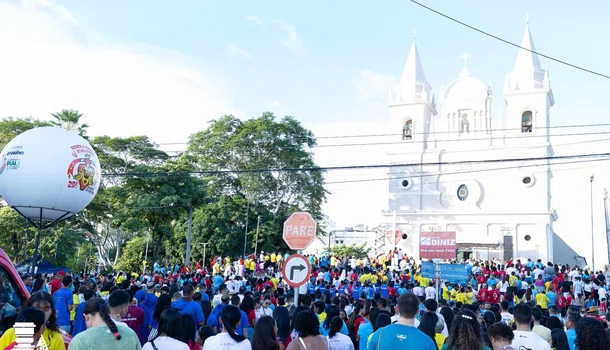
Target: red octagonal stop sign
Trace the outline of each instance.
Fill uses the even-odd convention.
[[[285,221],[283,231],[283,239],[292,250],[302,250],[307,248],[315,239],[317,226],[315,221],[309,213],[305,212],[295,212]]]

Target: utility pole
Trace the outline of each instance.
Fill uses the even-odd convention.
[[[188,230],[187,237],[186,250],[185,265],[188,266],[190,265],[191,253],[192,227],[193,213],[193,206],[189,204],[188,213]]]
[[[247,199],[247,209],[245,226],[244,235],[244,244],[243,255],[245,258],[246,254],[247,240],[248,224],[249,216],[250,200],[246,193]]]
[[[592,273],[595,273],[595,267],[594,263],[595,259],[594,234],[594,224],[593,203],[593,188],[594,174],[591,174],[590,178],[591,208],[591,242],[592,248],[591,265]]]
[[[257,252],[258,240],[259,235],[260,219],[260,215],[258,215],[257,220],[256,236],[255,249],[254,256],[256,257]],[[245,255],[244,256],[245,258]]]
[[[149,243],[149,233],[147,232],[146,244],[145,255],[143,261],[146,261],[147,259]],[[144,265],[143,268],[143,272],[146,273],[146,265]]]
[[[205,270],[206,262],[206,248],[208,244],[211,244],[209,242],[205,243],[199,243],[204,246],[203,259],[203,267]]]

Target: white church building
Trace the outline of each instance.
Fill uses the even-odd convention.
[[[554,154],[549,128],[552,120],[551,111],[554,101],[548,73],[541,65],[537,55],[525,49],[519,49],[514,66],[507,74],[503,90],[504,101],[493,101],[492,87],[473,76],[468,68],[466,53],[464,67],[446,87],[440,87],[438,98],[433,97],[432,88],[426,79],[421,59],[414,39],[400,81],[390,90],[388,103],[394,128],[401,131],[403,142],[388,155],[390,164],[397,165],[389,168],[389,188],[388,209],[383,211],[385,221],[408,236],[397,245],[407,254],[418,257],[420,233],[433,231],[456,232],[458,258],[498,258],[502,260],[524,258],[583,265],[582,259],[554,232],[553,223],[559,218],[553,207],[551,192],[553,174],[551,161],[546,158]],[[520,47],[536,51],[528,25]],[[505,119],[494,113],[494,102],[507,104]]]

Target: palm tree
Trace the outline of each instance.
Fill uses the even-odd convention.
[[[61,127],[67,130],[75,132],[79,134],[83,138],[87,139],[87,128],[90,126],[86,123],[80,124],[80,119],[84,115],[76,110],[68,109],[64,109],[57,113],[51,113],[55,120],[50,122],[52,125]]]

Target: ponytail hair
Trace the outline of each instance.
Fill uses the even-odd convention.
[[[330,323],[330,329],[328,335],[329,339],[330,338],[334,337],[337,333],[340,333],[342,329],[344,324],[343,320],[340,317],[337,316],[333,317]]]
[[[237,325],[241,319],[241,314],[239,309],[235,306],[231,305],[226,305],[223,309],[221,316],[222,325],[227,331],[230,337],[238,343],[239,343],[246,339],[246,337],[242,335],[235,334],[235,329]]]
[[[94,315],[98,314],[103,320],[114,335],[116,340],[120,340],[121,336],[118,331],[117,327],[114,321],[110,317],[110,313],[109,308],[105,301],[99,297],[95,297],[88,300],[85,305],[84,314],[90,315]]]

